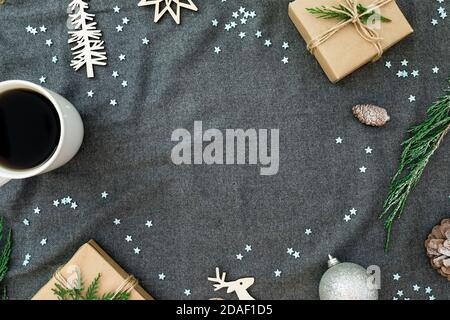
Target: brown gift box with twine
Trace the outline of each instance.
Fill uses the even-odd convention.
[[[71,274],[71,270],[74,266],[78,267],[81,272],[82,283],[89,284],[100,272],[101,276],[99,283],[99,293],[123,291],[130,291],[129,300],[153,300],[153,298],[139,285],[134,277],[126,273],[94,240],[90,240],[88,243],[84,244],[66,264],[55,273],[51,280],[40,289],[31,300],[57,300],[57,296],[53,293],[52,289],[55,288],[55,283],[61,284],[67,281],[67,277]]]
[[[394,0],[297,0],[290,3],[288,11],[289,16],[306,42],[307,47],[316,58],[329,79],[334,83],[340,80],[362,66],[379,58],[383,52],[413,32],[413,30]],[[349,9],[349,19],[345,21],[334,19],[324,19],[307,11],[307,8],[312,8],[324,6],[328,7],[342,5]],[[372,28],[361,23],[356,8],[359,3],[368,8],[377,8],[373,11],[391,20],[391,22],[384,22],[378,21],[376,26]]]

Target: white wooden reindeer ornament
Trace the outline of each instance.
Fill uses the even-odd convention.
[[[197,6],[190,0],[186,0],[187,2],[183,2],[184,0],[140,0],[137,6],[146,6],[155,5],[155,10],[154,21],[156,24],[167,11],[172,17],[177,24],[180,24],[181,8],[188,9],[194,11],[198,11]],[[164,5],[162,9],[160,7],[161,3]],[[175,11],[172,7],[173,4],[175,7]]]
[[[73,29],[68,32],[71,37],[68,41],[69,44],[75,43],[75,46],[71,48],[73,56],[73,60],[71,61],[71,65],[77,72],[81,67],[86,66],[87,78],[94,78],[94,65],[105,66],[107,58],[106,53],[104,50],[104,41],[101,41],[102,31],[95,28],[97,24],[94,20],[95,14],[87,13],[86,11],[90,6],[82,0],[72,0],[69,5],[69,11],[71,12],[69,15],[70,24],[68,25]]]
[[[234,281],[228,282],[225,281],[226,273],[224,272],[222,273],[222,277],[220,277],[219,272],[219,268],[216,268],[216,277],[214,278],[208,277],[208,281],[217,282],[214,286],[215,287],[214,292],[223,288],[227,288],[227,293],[235,292],[237,295],[239,300],[256,300],[248,293],[247,289],[253,284],[255,279],[251,277],[243,278]]]

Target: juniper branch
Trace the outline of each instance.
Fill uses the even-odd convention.
[[[1,283],[5,277],[8,269],[8,265],[10,258],[12,247],[12,242],[11,237],[12,233],[10,229],[6,236],[3,247],[0,252],[0,285]],[[3,227],[4,221],[2,217],[0,217],[0,241],[2,240],[3,236]],[[5,299],[7,298],[6,289],[4,287],[3,292],[0,296],[0,300]]]
[[[394,220],[400,218],[404,210],[406,203],[411,192],[419,182],[422,175],[429,161],[432,156],[442,143],[445,136],[450,130],[450,88],[447,88],[444,93],[435,103],[431,105],[427,111],[427,118],[421,123],[413,127],[408,131],[411,136],[402,143],[403,147],[397,171],[391,181],[388,195],[383,206],[383,211],[378,218],[384,219],[384,228],[386,232],[385,249],[387,251],[390,243],[392,227]]]
[[[332,7],[323,6],[311,8],[305,8],[309,13],[317,15],[318,18],[325,19],[336,19],[342,21],[346,21],[351,19],[351,12],[347,8],[342,5],[338,5],[336,6],[330,6]],[[357,9],[359,15],[365,14],[360,17],[360,21],[365,24],[368,24],[369,19],[374,18],[383,22],[391,22],[391,20],[373,11],[367,11],[368,9],[363,4],[358,4]]]

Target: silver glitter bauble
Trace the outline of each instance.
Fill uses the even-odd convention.
[[[321,300],[378,300],[378,290],[369,288],[368,283],[369,274],[367,273],[366,269],[359,265],[346,262],[341,264],[335,257],[334,259],[330,254],[328,264],[329,269],[325,272],[321,279],[319,286],[319,296]]]

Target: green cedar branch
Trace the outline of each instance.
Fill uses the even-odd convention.
[[[318,18],[325,19],[335,19],[343,21],[351,20],[351,12],[347,8],[342,5],[338,5],[336,6],[330,6],[332,7],[323,6],[311,8],[305,8],[309,13],[317,15]],[[360,15],[365,14],[360,17],[360,21],[364,24],[368,23],[369,19],[375,19],[386,23],[391,21],[391,20],[373,11],[366,11],[368,10],[363,4],[358,4],[357,7],[358,14]],[[344,13],[339,11],[347,12],[347,14]]]
[[[89,286],[84,295],[84,288],[81,280],[80,282],[81,284],[80,288],[75,288],[69,289],[65,288],[59,284],[55,282],[55,287],[51,289],[56,296],[57,296],[58,300],[128,300],[130,294],[127,292],[121,292],[123,291],[117,293],[111,292],[106,293],[101,296],[98,296],[99,280],[100,280],[100,272],[94,279]]]
[[[11,241],[12,232],[13,231],[9,230],[4,241],[4,245],[0,251],[0,285],[1,283],[5,277],[8,269],[8,264],[10,259],[12,247],[12,239]],[[1,216],[0,219],[0,242],[2,241],[3,235],[3,230],[4,220]],[[7,298],[6,288],[2,289],[4,290],[0,290],[0,300],[8,299]]]
[[[383,211],[380,215],[380,219],[384,219],[384,228],[386,232],[385,249],[387,251],[390,243],[392,227],[394,220],[400,218],[404,210],[408,198],[411,192],[418,183],[431,157],[441,144],[445,136],[450,130],[450,88],[447,88],[444,93],[435,103],[431,105],[427,111],[427,118],[421,123],[409,129],[410,137],[402,143],[403,147],[397,171],[391,181],[388,195],[383,206]]]

